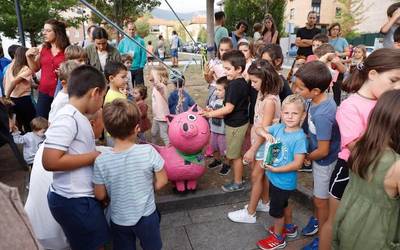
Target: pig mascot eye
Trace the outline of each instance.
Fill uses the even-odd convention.
[[[191,121],[196,121],[197,117],[195,115],[191,114],[188,115],[188,120]]]

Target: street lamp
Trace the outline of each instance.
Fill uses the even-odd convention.
[[[85,15],[86,11],[84,9],[80,8],[79,9],[78,7],[77,12],[80,16],[81,14],[83,19],[82,22],[83,38],[83,40],[86,40],[85,24]]]

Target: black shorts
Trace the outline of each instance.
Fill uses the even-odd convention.
[[[290,195],[293,191],[291,190],[284,190],[279,188],[275,186],[270,182],[269,183],[269,188],[270,204],[270,208],[269,212],[270,216],[274,217],[275,218],[282,218],[284,215],[284,209],[288,206],[288,202]]]
[[[329,186],[329,194],[336,199],[340,200],[342,197],[345,189],[349,181],[349,170],[347,164],[348,163],[344,160],[339,158],[335,167],[332,173]]]

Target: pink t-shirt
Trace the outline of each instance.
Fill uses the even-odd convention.
[[[153,88],[152,95],[152,105],[153,119],[157,121],[166,121],[166,115],[168,115],[169,111],[167,95],[168,90],[166,85],[161,83],[157,83]]]
[[[361,137],[364,133],[367,127],[367,123],[369,115],[372,110],[376,104],[377,100],[372,100],[362,97],[357,94],[353,94],[342,102],[340,106],[337,108],[336,119],[338,123],[340,131],[341,137],[341,150],[338,156],[343,160],[347,161],[350,155],[350,151],[347,146],[349,144]]]
[[[251,142],[252,146],[254,144],[256,139],[256,135],[255,131],[257,127],[261,127],[264,113],[265,105],[267,101],[267,100],[271,100],[275,102],[275,112],[272,124],[278,123],[280,119],[281,109],[281,103],[278,95],[267,95],[263,100],[260,91],[257,96],[257,98],[254,110],[254,124],[251,129]]]
[[[214,71],[214,79],[210,85],[215,86],[216,84],[216,80],[220,78],[221,77],[226,76],[225,70],[223,67],[222,61],[220,59],[216,58],[209,61],[209,69],[213,71]]]

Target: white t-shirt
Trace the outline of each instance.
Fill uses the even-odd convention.
[[[46,139],[44,143],[44,147],[64,151],[68,154],[83,154],[95,151],[95,137],[89,120],[72,105],[67,103],[61,110],[59,110],[55,118],[46,132]],[[53,172],[53,182],[50,190],[62,196],[67,198],[90,197],[94,197],[92,180],[93,174],[93,166],[91,165],[68,171],[63,171]]]
[[[51,213],[48,205],[47,194],[50,186],[53,180],[53,176],[52,172],[49,172],[44,169],[42,163],[42,158],[44,146],[43,143],[39,148],[35,156],[30,177],[29,192],[24,208],[32,225],[32,227],[36,237],[44,249],[70,249],[66,238],[60,225],[56,222]]]
[[[171,49],[177,49],[178,47],[179,41],[179,37],[176,35],[172,35],[171,40]]]
[[[68,104],[69,101],[68,94],[63,92],[63,90],[61,90],[54,99],[51,105],[51,108],[49,113],[49,117],[48,119],[50,123],[52,123],[58,111],[67,104]]]
[[[107,51],[103,51],[105,52],[98,52],[98,55],[102,70],[104,71],[104,70],[106,63],[108,55]]]

